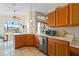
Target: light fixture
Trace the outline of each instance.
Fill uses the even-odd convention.
[[[14,19],[18,18],[15,16],[16,8],[15,10],[16,4],[17,3],[13,3],[12,5],[13,9],[12,7],[13,11],[13,15],[12,15]]]
[[[30,16],[30,22],[32,23],[33,22],[32,17],[32,4],[30,4],[30,14],[31,18]]]
[[[31,23],[34,21],[30,20]]]

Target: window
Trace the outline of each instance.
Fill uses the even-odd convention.
[[[4,26],[5,32],[13,31],[14,32],[19,32],[19,27],[20,25],[18,21],[16,20],[9,20],[5,22]]]

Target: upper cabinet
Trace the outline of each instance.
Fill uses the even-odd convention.
[[[58,8],[55,10],[57,12],[52,11],[54,12],[50,12],[48,15],[48,26],[62,26],[75,25],[79,25],[79,3],[71,3],[73,4],[69,4],[63,7],[59,8]]]
[[[51,26],[55,26],[55,11],[51,12],[48,14],[48,26],[53,27]]]
[[[56,11],[56,26],[64,26],[68,25],[68,19],[69,21],[68,15],[69,17],[68,11],[69,13],[68,9],[68,5],[65,6],[60,8],[57,8]]]
[[[69,8],[70,12],[70,25],[79,25],[79,3],[73,3],[69,5],[70,9]]]

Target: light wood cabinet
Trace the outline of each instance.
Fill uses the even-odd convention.
[[[25,35],[16,35],[15,38],[15,48],[17,48],[21,47],[25,45],[25,39],[26,39]]]
[[[34,35],[32,34],[27,34],[26,37],[26,45],[29,46],[33,46],[34,44]]]
[[[58,44],[56,44],[56,56],[68,56],[69,54],[69,47]]]
[[[58,8],[54,11],[49,13],[48,16],[48,26],[51,26],[49,27],[54,26],[68,26],[69,25],[76,26],[74,25],[78,26],[79,24],[79,15],[78,17],[79,11],[79,3],[72,3],[70,4],[69,4],[63,7]]]
[[[51,41],[54,39],[49,38],[48,41],[48,55],[51,56],[55,56],[55,50],[56,52],[55,47],[55,42]]]
[[[24,35],[15,35],[15,48],[18,48],[24,46],[33,46],[34,44],[34,35],[32,34],[26,34]]]
[[[70,12],[70,25],[79,25],[79,3],[73,3],[69,5],[70,9],[69,8]]]
[[[55,17],[56,19],[55,15],[55,11],[48,13],[48,26],[53,27],[51,26],[55,26]]]
[[[48,25],[49,27],[54,26],[65,26],[69,25],[69,5],[66,5],[66,6],[59,8],[58,7],[55,11],[48,13]]]
[[[39,40],[38,36],[34,36],[35,40],[34,38],[34,43],[35,47],[39,48]]]
[[[65,6],[60,8],[57,8],[56,11],[56,26],[67,26],[69,22],[68,19],[69,21],[69,14],[68,5]]]
[[[70,55],[74,55],[79,56],[79,48],[74,47],[70,47],[70,53],[71,51]]]
[[[70,53],[69,48],[69,42],[57,39],[52,38],[48,38],[48,55],[51,56],[69,56]]]

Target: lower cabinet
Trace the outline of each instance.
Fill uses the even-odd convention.
[[[48,42],[48,55],[51,56],[55,56],[55,43],[54,42],[52,43]]]
[[[56,56],[68,56],[69,54],[69,47],[64,46],[59,44],[56,44]]]
[[[25,39],[26,39],[25,35],[16,35],[15,38],[15,48],[17,48],[21,47],[25,45]]]
[[[26,37],[26,44],[25,45],[29,46],[33,46],[34,44],[34,35],[32,34],[27,34]]]
[[[73,56],[79,56],[79,48],[74,47],[70,47],[70,55]]]
[[[18,48],[24,46],[33,46],[34,44],[34,35],[32,34],[26,34],[24,35],[15,35],[15,48]]]
[[[70,44],[66,41],[67,42],[64,41],[51,38],[49,38],[48,41],[48,55],[51,56],[69,56],[70,51],[69,50],[69,45],[67,44]],[[63,42],[64,42],[64,43],[63,44]],[[68,45],[68,46],[67,47],[67,45]]]
[[[39,41],[38,36],[34,36],[34,43],[35,47],[39,48]]]

